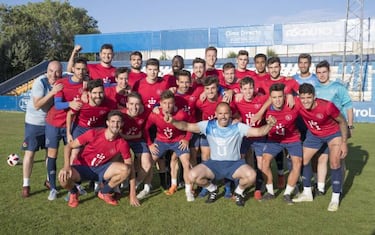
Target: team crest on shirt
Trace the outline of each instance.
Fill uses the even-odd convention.
[[[101,115],[103,115],[107,112],[103,110],[99,111],[100,116]]]
[[[257,109],[258,109],[262,106],[260,104],[256,104],[253,106]]]
[[[143,119],[139,119],[137,122],[138,125],[142,125],[144,122],[144,120]]]
[[[285,120],[289,121],[292,120],[292,115],[288,114],[286,115],[285,116]]]
[[[325,116],[321,113],[317,113],[316,116],[318,119],[323,119],[324,117]]]
[[[195,101],[196,99],[196,97],[194,96],[190,96],[189,99],[191,101]]]
[[[167,127],[162,131],[164,131],[164,135],[169,139],[171,139],[173,135],[173,130],[171,128]]]
[[[110,149],[110,154],[112,155],[116,153],[116,150],[113,148]]]

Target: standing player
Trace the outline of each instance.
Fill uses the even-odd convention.
[[[313,84],[311,85],[316,86],[318,84],[318,80],[317,76],[313,73],[310,72],[311,62],[312,64],[312,59],[310,54],[303,53],[299,55],[298,60],[298,66],[300,73],[295,74],[293,77],[299,84],[308,83]]]
[[[245,77],[255,77],[253,76],[257,74],[255,72],[248,69],[247,70],[247,66],[249,62],[249,53],[245,50],[239,50],[237,57],[237,68],[235,71],[235,77],[240,80]]]
[[[136,92],[131,92],[128,96],[126,108],[120,110],[124,115],[124,122],[125,124],[122,130],[122,134],[123,138],[127,141],[130,147],[135,155],[135,169],[137,173],[137,177],[136,182],[137,186],[143,182],[145,188],[136,195],[139,200],[145,198],[149,194],[151,190],[152,172],[152,164],[153,164],[150,152],[144,138],[145,125],[148,118],[149,114],[144,108],[141,96]]]
[[[239,82],[240,84],[242,98],[234,101],[234,105],[236,109],[239,113],[241,117],[242,122],[249,126],[254,127],[259,127],[264,123],[263,121],[256,123],[251,122],[251,118],[262,108],[263,104],[267,101],[268,97],[263,95],[258,95],[255,91],[255,87],[253,79],[249,77],[245,77]],[[260,200],[262,198],[261,189],[263,182],[262,171],[261,173],[262,165],[262,159],[263,149],[265,141],[265,137],[246,137],[243,141],[241,147],[241,152],[242,158],[246,159],[247,163],[253,162],[253,159],[248,159],[248,154],[249,150],[254,150],[254,160],[255,162],[254,167],[257,173],[256,178],[254,197],[256,200]]]
[[[108,204],[113,205],[118,205],[118,201],[112,197],[113,189],[130,176],[130,204],[136,207],[140,205],[136,197],[135,191],[134,168],[132,161],[129,147],[126,141],[122,139],[120,135],[121,129],[124,123],[122,112],[115,110],[109,113],[106,123],[108,128],[91,129],[68,144],[64,156],[64,168],[59,173],[59,181],[62,186],[70,191],[70,195],[68,205],[73,208],[79,206],[78,193],[76,187],[74,187],[74,183],[86,180],[105,181],[104,187],[98,192],[98,197],[103,200]],[[71,149],[84,146],[82,151],[72,165],[70,163]],[[125,162],[110,161],[120,155],[121,155]]]
[[[147,76],[146,73],[145,73],[141,71],[142,67],[142,53],[138,51],[135,51],[130,54],[130,61],[131,69],[128,75],[128,82],[131,87],[133,87],[135,83],[139,80],[143,79]]]
[[[352,131],[354,127],[353,124],[353,109],[352,102],[347,89],[344,85],[340,83],[335,81],[331,81],[329,76],[330,72],[330,64],[326,61],[320,61],[316,66],[316,73],[319,81],[316,86],[316,97],[327,100],[333,102],[340,111],[347,121],[348,125],[349,136],[351,136]],[[318,172],[317,179],[317,195],[323,195],[325,192],[325,183],[327,171],[328,154],[324,153],[319,156],[317,172]],[[343,179],[345,178],[345,161],[342,159]]]
[[[212,151],[209,160],[198,165],[191,170],[190,174],[190,178],[192,182],[204,187],[210,192],[206,203],[211,203],[216,201],[218,193],[217,187],[212,181],[219,180],[225,178],[232,180],[239,180],[239,183],[235,190],[236,205],[240,206],[244,206],[245,202],[244,190],[254,183],[256,176],[255,171],[240,157],[240,146],[244,136],[265,136],[274,124],[275,120],[271,117],[267,120],[268,124],[260,128],[252,128],[242,123],[232,123],[231,114],[231,109],[228,103],[222,102],[216,106],[216,119],[198,122],[199,123],[189,123],[175,120],[171,115],[166,116],[166,121],[172,124],[179,129],[183,131],[206,134],[208,140]]]
[[[267,57],[265,54],[259,53],[260,54],[256,54],[254,58],[254,63],[256,70],[255,74],[251,77],[254,79],[255,86],[256,84],[255,90],[257,93],[261,93],[266,94],[266,91],[262,88],[261,87],[262,82],[266,80],[270,79],[270,75],[266,70]]]
[[[185,131],[179,130],[169,123],[166,123],[164,118],[166,115],[170,115],[175,119],[181,121],[190,121],[191,119],[189,115],[182,109],[178,110],[175,105],[175,101],[173,91],[167,90],[160,95],[160,103],[159,114],[151,113],[147,121],[145,129],[148,130],[151,126],[155,125],[157,129],[157,135],[153,143],[147,132],[145,132],[147,142],[154,161],[162,157],[165,152],[169,150],[173,151],[179,158],[183,167],[185,186],[185,190],[187,201],[194,201],[194,196],[192,193],[192,186],[188,177],[190,169],[190,163],[189,142],[191,135]],[[177,191],[177,182],[173,182],[171,188],[167,191]],[[177,181],[177,175],[172,175],[173,179]]]
[[[311,184],[312,171],[310,161],[314,154],[321,148],[323,144],[327,143],[329,151],[329,156],[331,171],[332,191],[332,196],[331,201],[328,207],[328,211],[337,211],[339,206],[341,187],[342,189],[342,178],[341,159],[345,158],[348,152],[347,141],[348,132],[346,120],[334,104],[328,101],[320,99],[315,97],[315,88],[310,84],[303,83],[299,89],[299,95],[300,99],[297,99],[296,106],[308,129],[305,140],[303,144],[303,180],[304,190],[298,197],[293,199],[294,202],[314,201],[312,193]]]
[[[169,81],[171,87],[175,87],[177,86],[176,81],[178,72],[184,68],[184,61],[183,57],[179,55],[175,55],[172,59],[172,63],[171,65],[172,69],[170,72],[170,73],[164,75],[163,78],[165,80]]]
[[[87,73],[87,66],[86,59],[82,58],[76,58],[73,65],[72,72],[73,70],[73,75],[59,80],[57,84],[62,84],[63,89],[56,94],[54,98],[54,104],[48,112],[46,119],[46,147],[48,148],[47,167],[47,173],[50,186],[50,193],[48,197],[49,200],[55,200],[57,196],[56,183],[56,160],[59,146],[59,142],[62,138],[65,146],[67,144],[66,129],[66,116],[69,108],[77,110],[81,109],[82,103],[79,101],[83,92],[83,80]]]
[[[206,77],[211,76],[215,76],[219,78],[222,78],[222,72],[214,67],[217,61],[217,48],[212,46],[205,48],[205,52],[206,70],[205,75]]]
[[[107,86],[111,84],[111,83],[115,83],[115,72],[116,68],[111,64],[114,56],[113,47],[111,44],[103,44],[100,49],[99,55],[100,59],[100,63],[96,64],[87,64],[88,74],[91,79],[102,79],[105,85]],[[70,58],[68,62],[67,70],[68,72],[72,72],[72,67],[74,59],[82,49],[81,45],[76,45],[74,48]]]
[[[45,119],[47,112],[52,105],[54,95],[63,88],[63,84],[56,84],[56,82],[62,75],[62,67],[60,62],[56,61],[51,61],[48,65],[46,74],[40,76],[34,81],[31,92],[31,98],[27,105],[25,120],[25,138],[21,148],[25,151],[23,163],[23,180],[22,197],[29,197],[30,193],[30,181],[35,153],[40,148],[45,148]]]
[[[302,147],[300,139],[300,134],[296,126],[296,122],[298,115],[298,110],[290,108],[286,103],[284,91],[284,84],[274,83],[270,88],[270,96],[272,103],[270,107],[266,112],[266,116],[272,115],[277,120],[275,125],[268,134],[267,141],[263,150],[263,154],[262,171],[266,177],[266,185],[267,193],[262,198],[262,200],[267,200],[274,199],[273,176],[272,177],[271,162],[273,157],[274,157],[285,149],[287,150],[291,157],[292,167],[288,177],[287,185],[284,194],[284,201],[289,204],[293,204],[291,197],[291,195],[295,187],[300,174],[302,159]]]

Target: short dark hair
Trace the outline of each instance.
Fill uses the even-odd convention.
[[[300,96],[302,94],[313,94],[311,95],[315,96],[315,89],[313,85],[308,83],[304,83],[300,85],[299,88],[299,92]]]
[[[100,53],[103,49],[110,49],[113,53],[114,49],[113,51],[113,45],[108,43],[104,44],[103,44],[100,49]]]
[[[205,53],[208,53],[206,52],[211,50],[216,52],[217,54],[217,48],[213,46],[210,46],[205,49]]]
[[[284,93],[285,85],[286,84],[280,83],[275,83],[271,85],[269,90],[270,94],[272,91],[283,91]]]
[[[139,95],[139,93],[135,91],[131,91],[127,96],[127,100],[132,97],[137,99],[141,101],[142,104],[142,97],[140,93]]]
[[[100,87],[103,87],[104,89],[103,80],[101,79],[92,79],[94,80],[89,80],[87,83],[87,89],[90,93],[94,88]]]
[[[324,60],[320,62],[316,65],[316,70],[319,68],[325,67],[329,70],[327,71],[330,71],[330,65],[328,61]]]
[[[87,65],[87,59],[84,57],[76,57],[73,62],[73,66],[78,63],[84,64]]]
[[[202,63],[205,68],[206,64],[206,61],[204,59],[197,57],[193,60],[192,64],[194,67],[194,64],[198,63]]]
[[[267,61],[267,56],[266,55],[262,53],[259,53],[255,55],[254,58],[254,63],[256,59],[259,58],[264,58],[265,61]]]
[[[228,69],[235,69],[235,65],[233,63],[229,62],[227,64],[226,62],[223,66],[223,71],[227,70]]]
[[[191,73],[187,70],[181,69],[183,70],[178,71],[177,74],[177,78],[178,80],[180,76],[188,76],[190,81],[191,79]]]
[[[175,97],[173,92],[168,89],[169,90],[165,90],[161,93],[160,98],[160,100],[163,101],[163,100],[172,98],[174,99]]]
[[[158,59],[154,58],[151,58],[147,60],[146,63],[146,67],[150,65],[157,66],[158,68],[160,67],[160,63]]]
[[[217,76],[207,76],[209,77],[205,77],[207,78],[203,80],[203,85],[205,86],[209,86],[213,84],[216,84],[217,86],[219,85],[219,81]]]
[[[268,59],[267,62],[267,66],[274,63],[278,63],[280,66],[281,62],[279,57],[272,57]]]
[[[244,50],[239,50],[238,53],[237,57],[241,55],[244,55],[249,56],[249,55],[248,51]]]
[[[127,67],[118,67],[117,69],[116,67],[115,77],[118,77],[119,74],[125,73],[129,73],[130,71],[131,70]]]
[[[108,113],[107,118],[107,120],[111,120],[109,119],[114,116],[118,116],[121,117],[122,122],[123,120],[123,113],[119,110],[112,110]]]
[[[300,59],[307,59],[310,64],[311,64],[312,58],[310,54],[306,53],[301,53],[298,58],[298,62],[300,62]]]
[[[132,53],[131,51],[129,58],[130,58],[135,55],[138,56],[140,56],[141,60],[143,58],[142,53],[139,51],[133,51]]]
[[[254,82],[253,78],[247,76],[245,77],[239,81],[240,86],[241,88],[245,85],[249,84],[253,86],[254,86]]]

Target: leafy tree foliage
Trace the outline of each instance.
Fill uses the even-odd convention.
[[[74,35],[79,34],[85,34],[100,33],[96,20],[88,15],[86,10],[82,8],[76,8],[70,5],[69,1],[60,2],[60,1],[45,0],[44,2],[34,3],[28,3],[27,5],[9,6],[0,3],[0,82],[1,82],[39,63],[43,60],[50,60],[54,59],[62,61],[67,61],[74,46]]]

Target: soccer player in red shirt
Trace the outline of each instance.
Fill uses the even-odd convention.
[[[160,65],[159,60],[152,58],[146,61],[146,70],[147,78],[137,81],[134,86],[133,90],[138,92],[142,96],[142,100],[145,107],[148,111],[153,109],[160,101],[160,95],[163,91],[168,89],[170,86],[169,82],[159,77],[158,78],[159,69]]]
[[[254,127],[260,127],[264,122],[264,120],[260,122],[255,123],[251,121],[251,118],[261,109],[263,105],[268,99],[268,97],[264,95],[259,95],[255,92],[255,88],[254,81],[251,77],[245,77],[239,82],[241,90],[242,98],[238,100],[234,99],[233,103],[236,109],[241,117],[241,121],[247,125]],[[261,193],[261,188],[263,184],[263,173],[261,172],[262,166],[262,159],[263,149],[265,142],[265,137],[253,137],[249,138],[245,137],[241,145],[241,152],[242,158],[246,159],[248,163],[253,162],[252,155],[247,154],[250,150],[254,150],[254,167],[257,173],[255,187],[254,197],[256,200],[260,200],[262,196]]]
[[[77,110],[81,109],[82,103],[79,101],[83,92],[83,80],[87,73],[87,63],[85,58],[76,58],[73,65],[73,75],[58,80],[57,84],[62,84],[63,88],[59,92],[55,94],[54,100],[54,104],[48,112],[46,119],[46,147],[48,148],[47,153],[47,173],[50,186],[50,193],[48,197],[49,200],[54,200],[57,198],[56,181],[56,160],[59,146],[59,142],[62,138],[65,146],[67,144],[66,129],[66,116],[69,109],[70,108]]]
[[[299,112],[308,129],[305,140],[303,144],[303,178],[304,190],[298,197],[293,199],[294,202],[313,201],[311,186],[312,171],[310,161],[313,156],[321,147],[326,142],[329,148],[324,151],[329,152],[329,158],[331,170],[332,194],[331,202],[328,207],[328,211],[337,211],[339,206],[340,199],[340,195],[342,188],[342,179],[341,160],[345,158],[348,151],[347,142],[348,132],[346,119],[335,105],[329,101],[323,100],[315,97],[315,89],[311,84],[303,83],[299,89],[299,99],[296,100],[296,108],[299,109]]]
[[[129,93],[126,105],[126,108],[121,109],[121,111],[124,115],[124,123],[126,123],[122,130],[122,134],[123,138],[127,141],[130,147],[135,155],[135,164],[137,175],[137,180],[136,178],[137,187],[142,181],[144,184],[144,189],[137,194],[137,198],[140,200],[144,198],[149,194],[151,190],[152,172],[152,164],[153,164],[150,152],[146,142],[144,138],[145,125],[148,118],[149,114],[144,108],[141,96],[136,92]]]
[[[201,89],[201,92],[203,92],[203,81],[205,77],[206,67],[206,63],[204,59],[198,57],[194,59],[192,63],[193,68],[192,81],[192,85],[193,89],[197,89],[197,88]]]
[[[147,74],[141,71],[142,67],[142,53],[138,51],[135,51],[130,54],[130,61],[131,69],[128,75],[128,82],[131,87],[133,87],[135,83],[139,80],[146,78]]]
[[[113,205],[118,205],[118,201],[112,197],[113,189],[126,179],[130,177],[130,204],[134,206],[140,206],[139,202],[136,197],[135,189],[134,168],[129,147],[126,141],[119,135],[123,126],[123,115],[119,110],[114,110],[109,113],[106,123],[108,128],[91,129],[68,144],[66,153],[64,155],[64,168],[59,171],[59,181],[62,186],[70,191],[69,201],[68,205],[73,208],[79,206],[78,193],[74,183],[86,180],[104,181],[104,187],[98,192],[98,197],[103,200],[108,204]],[[85,146],[78,156],[74,161],[73,165],[70,164],[71,149]],[[123,158],[123,162],[111,161],[120,154]]]
[[[119,108],[123,108],[126,106],[127,94],[131,91],[131,87],[128,83],[128,77],[130,73],[128,72],[130,72],[128,67],[120,67],[116,69],[115,81],[116,79],[116,86],[113,86],[105,87],[105,93],[106,99],[110,100],[111,102],[116,103]]]
[[[164,119],[164,115],[171,115],[175,120],[186,121],[190,121],[191,119],[189,115],[182,109],[178,110],[175,104],[173,91],[167,90],[161,93],[159,113],[151,113],[147,121],[145,129],[148,130],[151,126],[155,125],[157,129],[156,137],[153,143],[147,131],[145,133],[145,137],[154,161],[160,158],[168,150],[174,151],[179,159],[180,159],[184,172],[185,189],[187,201],[194,201],[194,197],[192,193],[192,186],[189,179],[190,163],[189,142],[191,135],[191,133],[179,130],[170,123],[167,123]],[[177,190],[177,181],[174,188],[168,190],[168,191]],[[172,179],[177,180],[177,175],[172,175]]]
[[[233,63],[229,62],[230,63],[225,63],[223,66],[223,79],[220,83],[220,85],[225,91],[225,95],[227,96],[232,100],[233,95],[236,94],[240,93],[240,89],[239,80],[236,76],[235,73],[235,66]]]
[[[215,65],[217,61],[217,48],[212,46],[205,48],[205,54],[206,68],[205,75],[206,77],[211,76],[215,76],[221,79],[223,78],[221,70],[215,68]]]
[[[115,83],[115,72],[116,68],[111,64],[113,59],[114,54],[113,47],[111,44],[103,44],[100,49],[99,55],[100,59],[100,63],[96,64],[87,64],[88,74],[91,79],[102,79],[104,83],[106,86],[112,84],[110,83]],[[82,48],[80,45],[76,45],[74,48],[70,58],[68,62],[67,71],[71,72],[72,65],[74,59]]]
[[[176,81],[177,77],[177,73],[184,68],[184,61],[183,57],[179,55],[175,55],[172,59],[172,63],[171,65],[172,69],[170,72],[170,73],[164,75],[163,78],[163,79],[168,81],[170,83],[170,87],[175,87],[177,86]]]
[[[270,79],[270,75],[266,70],[267,57],[265,54],[259,53],[260,54],[256,54],[254,58],[254,63],[256,70],[256,71],[252,76],[253,79],[256,86],[255,92],[260,93],[266,94],[264,93],[267,92],[262,89],[260,89],[263,81],[269,79]]]
[[[244,50],[239,50],[237,57],[237,67],[235,71],[235,77],[240,80],[245,77],[253,77],[257,74],[254,71],[247,69],[247,66],[249,62],[249,56],[248,51]]]
[[[298,110],[289,107],[286,103],[284,91],[284,84],[280,83],[276,83],[270,86],[270,95],[272,103],[265,115],[275,117],[277,121],[275,126],[270,131],[268,134],[268,138],[263,150],[263,154],[262,171],[266,177],[266,185],[267,193],[263,195],[262,200],[267,200],[274,199],[273,176],[272,177],[271,162],[273,157],[274,157],[285,149],[287,150],[291,157],[292,167],[288,177],[287,185],[284,194],[284,201],[289,204],[293,204],[291,197],[291,195],[296,185],[300,173],[302,162],[302,145],[300,139],[300,134],[296,126],[296,122],[298,115]]]

